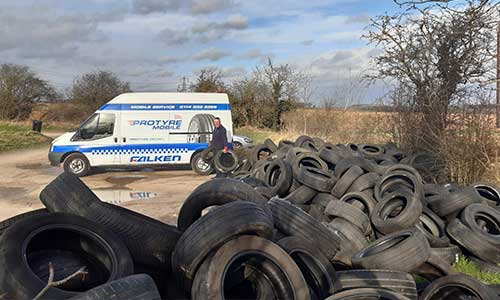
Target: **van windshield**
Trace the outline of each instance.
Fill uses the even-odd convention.
[[[89,118],[81,125],[79,130],[79,134],[82,139],[98,139],[106,137],[113,135],[115,119],[115,114],[107,114],[103,113],[99,114],[96,113]]]

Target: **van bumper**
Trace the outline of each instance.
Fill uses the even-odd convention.
[[[48,158],[50,162],[51,166],[59,166],[61,161],[61,159],[64,153],[58,152],[49,152],[48,157]]]

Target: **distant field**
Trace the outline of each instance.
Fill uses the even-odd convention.
[[[31,127],[26,125],[4,122],[0,122],[0,152],[3,152],[18,149],[32,148],[44,145],[49,145],[50,139],[36,132],[31,131]]]

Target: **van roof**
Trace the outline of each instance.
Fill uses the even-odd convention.
[[[153,104],[158,103],[229,103],[227,94],[221,93],[125,93],[116,97],[107,103],[122,104],[127,104],[134,103],[132,104],[147,103]]]

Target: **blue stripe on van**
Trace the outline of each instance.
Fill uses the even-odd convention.
[[[85,153],[111,154],[118,153],[135,153],[139,154],[148,151],[157,151],[177,153],[200,150],[208,147],[208,143],[185,143],[181,144],[138,144],[124,145],[102,146],[73,145],[54,146],[52,152],[63,153],[74,151]]]
[[[118,111],[122,110],[133,111],[172,111],[176,110],[180,111],[203,110],[230,110],[231,108],[230,104],[191,104],[187,103],[179,104],[144,104],[140,103],[134,104],[116,104],[110,103],[102,106],[99,110],[114,110]]]

